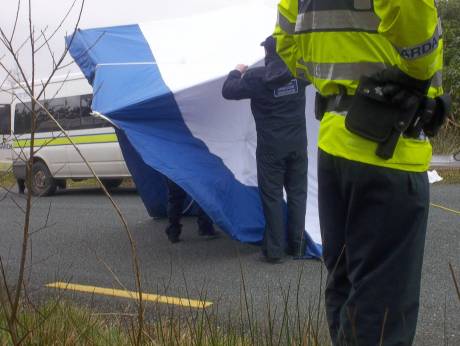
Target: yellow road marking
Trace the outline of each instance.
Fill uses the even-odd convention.
[[[452,209],[439,205],[432,203],[431,202],[431,206],[447,211],[457,214],[459,214],[460,216],[460,211],[459,211]]]
[[[47,286],[45,287],[65,290],[110,296],[132,299],[138,300],[138,292],[108,288],[104,288],[86,285],[73,284],[62,282],[55,282],[44,285]],[[147,301],[168,304],[192,308],[203,309],[212,305],[212,302],[176,297],[165,296],[153,294],[142,293],[142,297],[143,301]]]

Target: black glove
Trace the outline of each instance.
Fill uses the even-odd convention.
[[[382,85],[382,92],[386,99],[392,103],[400,106],[401,108],[409,110],[417,107],[421,100],[426,94],[431,83],[431,79],[427,80],[421,80],[413,78],[395,67],[392,67],[381,71],[371,76],[371,78],[378,84]]]
[[[430,118],[428,118],[424,121],[423,128],[424,133],[429,137],[434,137],[439,131],[447,119],[450,112],[451,104],[451,98],[449,94],[444,94],[434,99],[436,104],[434,108],[434,112],[432,113]]]

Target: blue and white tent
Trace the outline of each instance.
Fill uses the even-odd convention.
[[[225,101],[221,95],[222,84],[228,73],[238,63],[255,64],[262,63],[264,52],[260,44],[273,30],[277,12],[271,7],[246,5],[227,8],[190,17],[132,25],[82,30],[67,38],[71,54],[94,88],[93,111],[109,119],[117,128],[117,133],[124,156],[145,206],[152,217],[164,214],[166,189],[161,174],[168,176],[184,189],[226,233],[238,241],[256,243],[262,240],[264,225],[262,207],[258,192],[255,155],[256,145],[256,130],[248,101]],[[306,257],[318,257],[322,254],[317,209],[316,159],[316,139],[317,125],[312,113],[314,99],[313,90],[307,89],[307,122],[309,142],[309,190],[306,220],[306,233],[309,243]]]

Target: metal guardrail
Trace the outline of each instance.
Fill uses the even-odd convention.
[[[451,155],[433,155],[431,163],[431,167],[450,168],[460,168],[460,151],[455,154]]]

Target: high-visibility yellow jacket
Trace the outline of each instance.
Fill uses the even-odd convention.
[[[295,76],[309,80],[323,96],[339,94],[339,84],[346,88],[349,95],[354,95],[359,80],[362,75],[369,75],[390,66],[395,65],[412,77],[423,80],[432,79],[429,96],[434,97],[442,94],[442,47],[441,26],[434,0],[281,0],[278,6],[278,19],[274,34],[277,41],[277,51]],[[321,122],[318,146],[323,150],[333,155],[360,162],[409,171],[422,172],[428,168],[432,151],[430,143],[427,139],[416,139],[401,137],[396,148],[393,158],[385,160],[375,155],[377,144],[349,132],[344,125],[345,117],[333,112],[327,112]]]

